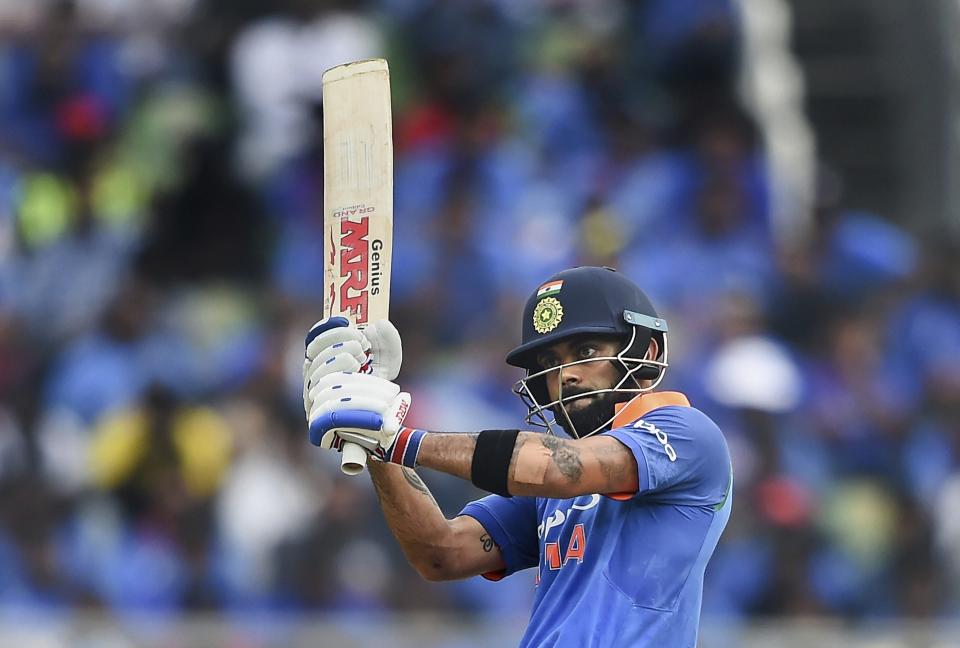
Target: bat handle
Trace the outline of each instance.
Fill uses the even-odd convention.
[[[352,476],[363,472],[367,461],[367,454],[363,447],[353,443],[348,442],[344,444],[341,456],[341,470],[344,474]]]

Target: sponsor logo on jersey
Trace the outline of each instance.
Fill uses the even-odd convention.
[[[585,525],[579,522],[573,525],[568,542],[562,544],[559,534],[554,542],[547,541],[548,535],[552,529],[558,529],[558,534],[563,533],[563,525],[577,513],[591,510],[599,504],[601,497],[598,493],[578,498],[566,509],[557,509],[538,526],[538,535],[544,542],[542,555],[542,565],[551,571],[557,571],[564,567],[572,561],[578,564],[582,563],[586,554],[587,542],[587,534]],[[536,581],[539,585],[539,569]]]
[[[654,435],[664,448],[664,451],[671,462],[676,462],[678,457],[677,453],[669,441],[669,437],[661,430],[654,425],[646,422],[642,418],[633,424],[633,428],[643,430]]]
[[[538,526],[538,536],[542,538],[546,536],[551,529],[561,526],[573,511],[586,511],[594,508],[599,504],[601,497],[598,493],[583,497],[590,497],[587,501],[580,503],[575,502],[568,507],[565,512],[563,509],[558,509]]]

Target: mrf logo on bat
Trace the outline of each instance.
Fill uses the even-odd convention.
[[[330,287],[331,302],[335,304],[338,291],[341,311],[348,311],[354,316],[356,324],[365,324],[368,320],[368,304],[370,295],[379,295],[381,288],[381,252],[384,243],[379,239],[369,240],[369,218],[376,208],[361,204],[333,212],[333,216],[340,221],[338,240],[331,240],[331,263],[335,260],[339,249],[339,292],[332,283]]]

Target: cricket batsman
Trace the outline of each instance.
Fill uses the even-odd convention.
[[[529,407],[526,422],[546,431],[486,430],[471,434],[427,431],[402,426],[411,398],[395,383],[402,357],[399,333],[384,319],[361,331],[337,316],[317,323],[307,334],[304,394],[311,443],[337,452],[346,440],[362,446],[370,455],[369,471],[388,524],[412,566],[427,580],[459,579],[480,574],[493,581],[530,567],[537,568],[535,601],[521,646],[539,646],[695,648],[697,641],[704,571],[731,513],[732,471],[727,444],[717,425],[678,392],[655,391],[668,366],[667,323],[659,317],[645,294],[623,275],[606,267],[578,267],[555,274],[531,295],[523,312],[522,341],[505,359],[527,373],[513,388]],[[491,495],[467,504],[457,517],[447,520],[414,469],[420,465],[466,479]]]

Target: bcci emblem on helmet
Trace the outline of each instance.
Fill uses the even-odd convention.
[[[545,334],[555,329],[559,324],[563,317],[563,307],[559,301],[553,297],[546,297],[538,303],[533,313],[533,322],[535,330],[541,334]]]

